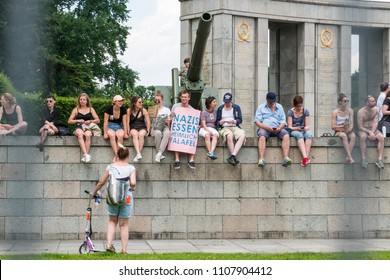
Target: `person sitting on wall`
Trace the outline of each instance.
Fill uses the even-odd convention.
[[[348,107],[349,101],[348,97],[344,94],[340,92],[338,99],[339,107],[332,112],[331,127],[335,132],[335,135],[341,138],[343,143],[344,148],[347,155],[346,158],[346,162],[352,164],[355,162],[352,156],[352,151],[354,147],[356,138],[354,131],[354,116],[353,118],[354,113],[352,109]],[[348,143],[348,137],[351,140]]]
[[[70,116],[68,120],[68,124],[76,124],[74,134],[77,138],[81,150],[83,154],[81,162],[85,163],[89,163],[91,160],[91,155],[89,154],[91,143],[91,137],[93,136],[93,132],[89,128],[92,124],[96,125],[100,123],[100,120],[94,109],[91,105],[89,97],[86,93],[81,93],[78,98],[77,105],[72,111]]]
[[[16,104],[16,99],[9,93],[5,93],[1,95],[0,100],[2,107],[0,107],[0,135],[20,135],[25,133],[28,125],[27,122],[23,121],[22,111],[20,106]],[[5,119],[5,123],[2,123],[3,115]]]
[[[127,127],[126,123],[127,119],[127,108],[123,107],[123,103],[125,99],[120,95],[115,95],[113,99],[113,105],[108,106],[104,114],[103,137],[105,139],[109,139],[111,147],[114,153],[113,163],[116,159],[117,151],[118,151],[118,147],[117,143],[123,144],[123,138],[128,139]]]
[[[44,149],[44,144],[46,140],[49,135],[51,136],[57,134],[58,132],[57,124],[59,119],[59,113],[60,115],[59,109],[55,106],[56,104],[56,100],[55,96],[49,94],[46,98],[46,105],[42,113],[42,122],[43,120],[42,126],[39,130],[39,135],[40,133],[41,138],[40,142],[36,145],[42,153]]]
[[[287,113],[287,120],[288,128],[292,137],[296,138],[298,147],[301,153],[302,157],[301,166],[306,167],[310,162],[309,156],[311,147],[312,139],[312,135],[310,129],[310,114],[308,110],[303,107],[303,99],[300,95],[296,95],[293,100],[293,106]]]
[[[357,115],[358,129],[359,129],[360,147],[361,155],[362,159],[361,164],[362,168],[367,168],[368,164],[366,157],[366,141],[367,137],[371,142],[377,140],[377,146],[378,158],[375,163],[380,170],[384,168],[383,160],[384,142],[384,136],[378,129],[378,110],[376,106],[375,98],[369,95],[366,99],[365,106],[358,111]]]
[[[191,97],[190,93],[186,90],[182,90],[180,94],[180,98],[181,102],[174,104],[171,111],[172,111],[171,116],[171,120],[173,120],[175,113],[176,108],[189,108],[193,109],[193,108],[189,103]],[[173,168],[177,170],[180,169],[180,152],[175,151],[175,160]],[[188,166],[192,169],[196,169],[196,166],[194,160],[194,154],[187,154],[189,155]]]
[[[127,120],[126,124],[128,127],[127,131],[131,136],[133,140],[133,144],[136,151],[136,155],[133,160],[133,162],[137,162],[142,159],[142,153],[144,145],[145,137],[149,136],[150,128],[150,120],[149,115],[147,111],[143,106],[143,101],[142,97],[138,96],[132,96],[130,99],[131,108],[127,109]]]
[[[205,99],[205,105],[206,109],[201,113],[200,121],[201,119],[201,127],[199,131],[200,136],[204,137],[205,141],[205,145],[207,150],[207,156],[213,160],[217,159],[215,151],[218,140],[219,134],[216,128],[216,114],[217,116],[216,110],[217,102],[215,97],[210,96]]]
[[[223,98],[224,104],[220,106],[217,110],[217,114],[216,125],[218,131],[223,138],[227,145],[230,155],[227,159],[228,163],[234,166],[240,162],[237,158],[237,155],[241,148],[244,144],[246,139],[246,132],[239,126],[242,122],[242,115],[240,106],[234,103],[233,102],[233,97],[231,93],[225,93]],[[234,145],[233,137],[237,141]]]
[[[154,96],[154,101],[156,105],[156,116],[153,120],[152,123],[151,136],[154,136],[156,150],[157,152],[155,157],[155,161],[159,163],[161,160],[165,159],[164,153],[167,147],[170,135],[169,126],[170,118],[171,114],[171,110],[163,105],[163,101],[164,97],[162,93],[158,90]]]
[[[283,157],[282,166],[285,167],[291,165],[292,161],[289,157],[290,141],[289,134],[285,128],[286,124],[286,118],[283,107],[282,105],[276,102],[276,94],[273,92],[268,92],[266,96],[266,102],[262,104],[258,107],[256,112],[254,121],[258,127],[257,134],[259,138],[258,143],[258,148],[259,156],[258,167],[264,167],[266,164],[265,158],[266,142],[269,137],[276,137],[282,141],[282,149]]]

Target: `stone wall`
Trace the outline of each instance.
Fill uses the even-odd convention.
[[[274,138],[269,141],[266,157],[268,163],[264,169],[257,167],[257,139],[250,138],[240,152],[238,157],[241,163],[234,168],[225,161],[228,156],[227,148],[221,142],[217,149],[218,159],[212,162],[206,158],[204,145],[200,142],[196,156],[197,170],[191,170],[186,164],[186,156],[181,158],[182,163],[180,171],[172,169],[173,155],[166,152],[167,157],[161,164],[153,163],[155,149],[151,138],[147,139],[142,161],[136,164],[138,184],[135,194],[135,215],[130,221],[131,238],[146,239],[203,238],[390,238],[390,169],[388,163],[382,171],[374,165],[376,149],[371,145],[368,149],[369,168],[363,170],[359,164],[351,165],[344,164],[345,155],[340,140],[334,137],[314,138],[310,165],[306,168],[299,166],[300,156],[294,140],[290,154],[294,164],[286,168],[282,167],[280,143]],[[88,202],[84,190],[91,190],[113,156],[108,143],[102,139],[93,139],[92,164],[80,164],[80,151],[75,137],[49,138],[47,147],[43,153],[34,146],[39,138],[35,136],[16,137],[4,136],[0,138],[0,239],[82,239],[85,226],[85,210]],[[105,238],[107,216],[104,202],[94,213],[94,238]],[[385,149],[385,163],[389,162],[389,148]],[[359,149],[355,147],[355,159],[360,162]],[[132,147],[131,141],[125,141],[126,146]],[[390,146],[390,142],[386,141],[386,147]]]

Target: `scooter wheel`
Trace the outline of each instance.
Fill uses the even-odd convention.
[[[90,251],[86,243],[84,242],[79,248],[79,253],[82,254],[89,254],[90,252]]]

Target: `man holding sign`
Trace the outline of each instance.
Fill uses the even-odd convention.
[[[189,105],[190,93],[185,90],[183,90],[180,95],[181,102],[176,104],[172,108],[171,129],[171,133],[168,145],[168,150],[175,152],[175,158],[174,169],[180,169],[180,152],[189,154],[189,158],[188,165],[191,169],[196,169],[194,161],[194,156],[196,151],[198,136],[198,130],[200,119],[200,111],[195,109]]]

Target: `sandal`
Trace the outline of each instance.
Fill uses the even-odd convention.
[[[107,244],[106,247],[106,252],[116,253],[114,252],[116,252],[115,248],[112,244],[110,245]]]

